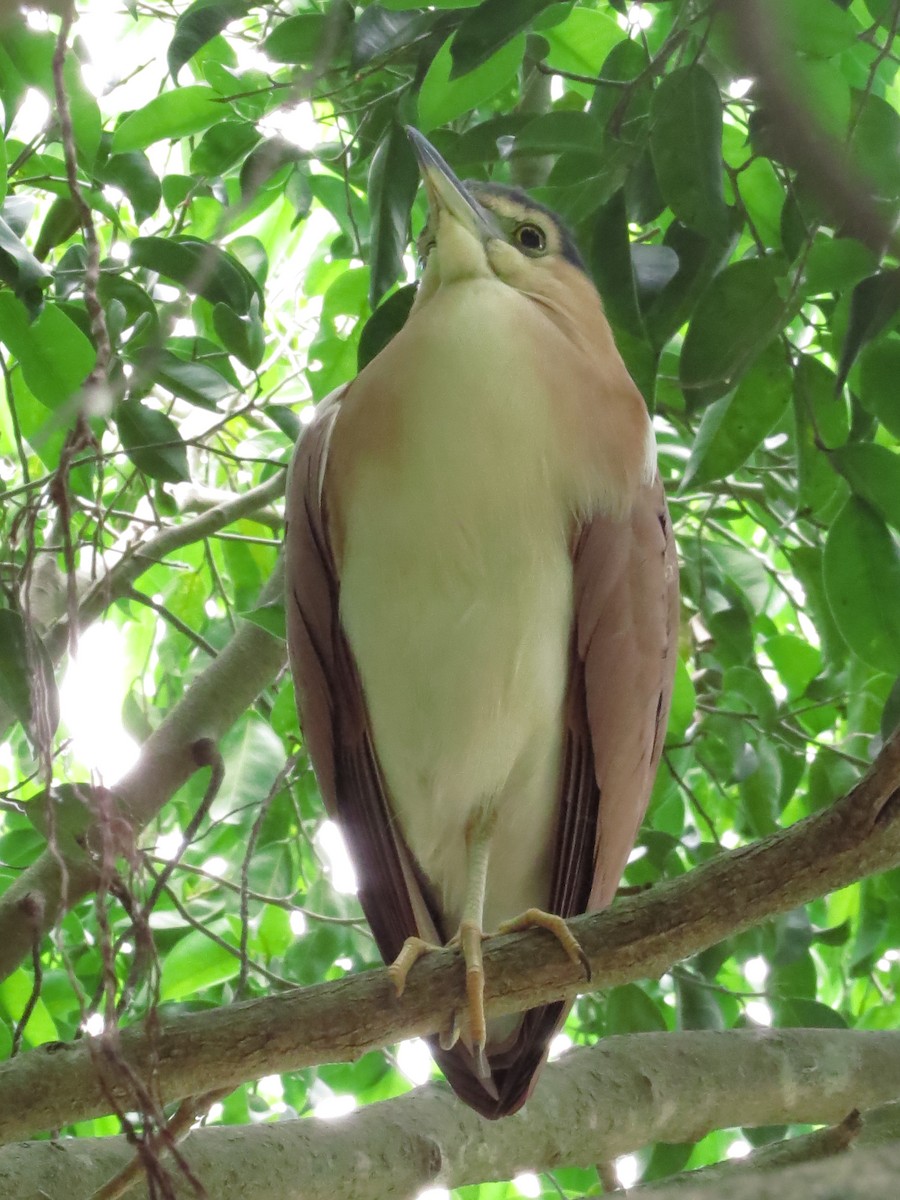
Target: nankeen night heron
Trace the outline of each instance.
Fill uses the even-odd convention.
[[[429,200],[430,218],[419,247],[427,263],[408,322],[354,380],[323,400],[297,448],[289,488],[286,548],[289,644],[302,728],[328,810],[342,827],[359,879],[359,899],[399,991],[421,952],[452,939],[466,957],[468,1001],[450,1036],[432,1049],[456,1093],[488,1118],[512,1113],[525,1101],[567,1009],[562,1002],[485,1023],[482,934],[526,924],[544,924],[576,959],[582,954],[563,919],[610,904],[638,832],[662,749],[676,652],[677,567],[649,414],[617,351],[599,297],[561,220],[515,188],[461,182],[423,136],[411,131]]]

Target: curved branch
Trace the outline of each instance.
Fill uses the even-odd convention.
[[[870,1108],[900,1093],[900,1035],[890,1032],[797,1029],[639,1034],[607,1038],[592,1048],[573,1051],[548,1067],[526,1107],[516,1115],[491,1124],[460,1103],[443,1084],[432,1084],[395,1099],[373,1104],[337,1121],[310,1119],[242,1127],[209,1127],[195,1131],[181,1148],[195,1174],[218,1200],[257,1196],[272,1200],[381,1200],[409,1198],[428,1186],[456,1187],[509,1177],[522,1169],[546,1170],[562,1162],[585,1166],[631,1152],[653,1141],[682,1142],[695,1140],[716,1128],[782,1123],[834,1123],[855,1107]],[[0,1149],[0,1193],[13,1195],[44,1193],[79,1200],[124,1166],[134,1152],[122,1138],[22,1143]],[[787,1190],[776,1195],[809,1195],[805,1190]]]
[[[900,733],[887,743],[868,774],[832,808],[755,844],[722,854],[686,876],[660,885],[605,912],[568,922],[590,960],[593,976],[589,986],[555,939],[540,930],[492,937],[485,943],[486,1009],[488,1017],[526,1009],[561,997],[660,975],[676,962],[762,920],[900,863]],[[152,1076],[163,1100],[169,1101],[280,1071],[295,1070],[325,1062],[354,1061],[364,1053],[407,1037],[430,1034],[446,1028],[465,997],[464,965],[458,950],[446,949],[428,954],[416,965],[399,1000],[384,969],[223,1008],[181,1015],[162,1023],[152,1040],[138,1026],[121,1031],[118,1052],[140,1077]],[[116,1079],[101,1082],[87,1038],[63,1051],[36,1050],[0,1066],[0,1139],[107,1113],[111,1092],[125,1109],[133,1102]]]
[[[199,766],[194,755],[194,743],[206,737],[216,742],[274,678],[286,660],[285,643],[249,621],[241,621],[234,637],[212,663],[199,675],[144,744],[137,763],[113,788],[117,815],[128,822],[136,835],[159,811]],[[0,979],[6,977],[29,951],[35,935],[35,922],[26,918],[30,911],[40,911],[39,935],[51,929],[58,918],[94,888],[96,871],[88,855],[70,856],[62,863],[60,854],[47,850],[0,896]],[[279,598],[283,590],[282,572],[279,565],[260,594],[260,604]],[[116,587],[126,587],[127,570],[116,579]],[[174,535],[184,528],[165,532]]]
[[[100,617],[114,601],[125,596],[143,573],[172,553],[216,533],[233,522],[256,513],[284,494],[284,476],[278,473],[264,483],[240,495],[225,499],[191,519],[164,529],[134,546],[92,586],[82,599],[78,614],[78,626],[80,632]],[[62,619],[55,623],[43,640],[54,665],[60,662],[68,646],[68,620]],[[17,719],[0,695],[0,738]],[[264,523],[271,521],[271,514],[266,513]]]

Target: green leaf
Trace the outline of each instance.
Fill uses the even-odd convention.
[[[865,279],[855,287],[852,293],[848,326],[842,347],[837,376],[837,387],[843,387],[851,368],[863,346],[877,336],[893,319],[900,308],[900,267],[881,271]]]
[[[262,50],[272,61],[294,64],[310,65],[318,63],[334,65],[335,59],[350,30],[354,14],[353,6],[343,0],[329,5],[326,13],[304,13],[286,19],[279,23],[262,44]]]
[[[55,199],[48,210],[35,243],[35,256],[43,261],[54,247],[66,241],[78,230],[80,223],[80,213],[73,200],[67,196],[62,196]]]
[[[267,794],[285,762],[284,746],[266,722],[253,714],[228,733],[222,742],[222,752],[226,769],[224,783],[212,806],[211,815],[214,819],[223,818],[232,822],[240,817],[245,807],[258,805],[260,798]]]
[[[862,29],[849,12],[844,11],[835,3],[823,3],[819,0],[779,0],[776,11],[778,19],[782,26],[781,34],[787,38],[794,50],[805,56],[816,58],[833,56],[853,46]]]
[[[202,131],[231,115],[231,109],[212,88],[202,85],[192,85],[162,93],[144,106],[125,117],[115,130],[112,141],[113,152],[118,153],[141,150],[161,140],[182,138]]]
[[[240,969],[239,957],[212,940],[200,930],[192,930],[179,940],[167,954],[163,962],[160,983],[160,1001],[172,1001],[194,998],[198,992],[225,982],[235,977]]]
[[[776,263],[769,259],[746,259],[732,264],[715,277],[700,299],[685,338],[680,361],[681,386],[686,389],[715,389],[720,392],[741,373],[747,364],[788,318],[788,312],[776,285],[780,273]]]
[[[797,635],[787,633],[776,635],[767,639],[765,643],[765,651],[787,690],[789,699],[794,700],[802,696],[811,682],[822,670],[822,655],[818,649]]]
[[[244,612],[240,615],[281,640],[286,641],[286,617],[284,604],[279,601],[273,601],[266,604]]]
[[[249,369],[254,370],[260,365],[265,353],[265,333],[258,315],[251,305],[251,312],[246,316],[239,315],[224,303],[217,303],[213,311],[213,322],[215,330],[227,350]]]
[[[651,109],[650,147],[658,183],[663,196],[678,218],[691,228],[713,237],[724,235],[728,225],[728,212],[724,201],[722,157],[722,104],[718,86],[712,76],[700,66],[679,68],[661,81],[654,94]]]
[[[722,1011],[716,996],[709,987],[700,982],[686,977],[680,973],[674,976],[677,1003],[678,1025],[679,1029],[725,1029],[725,1023]]]
[[[51,278],[51,273],[30,251],[2,218],[0,218],[0,280],[13,289],[14,295],[24,303],[33,314],[38,310],[43,300],[43,292]]]
[[[756,230],[767,246],[777,247],[781,241],[781,216],[785,200],[785,190],[770,161],[764,158],[756,158],[747,164],[736,177],[736,186],[745,209]]]
[[[476,7],[482,0],[432,0],[431,8],[440,9],[459,9]],[[422,0],[381,0],[381,6],[391,11],[404,11],[422,7]]]
[[[869,92],[860,107],[856,96],[858,110],[853,125],[850,146],[862,174],[867,177],[875,184],[880,195],[896,199],[900,193],[900,116],[893,106],[879,96]]]
[[[198,361],[186,361],[167,350],[155,347],[151,347],[137,359],[141,372],[175,395],[207,410],[218,411],[218,403],[234,394],[234,390],[213,367]]]
[[[773,1012],[776,1026],[783,1028],[820,1028],[847,1029],[847,1023],[840,1013],[830,1006],[815,1000],[799,997],[776,1000],[773,1005]]]
[[[860,359],[860,365],[858,393],[861,402],[868,411],[876,415],[884,427],[900,440],[900,389],[897,384],[900,379],[900,340],[892,338],[864,348]]]
[[[428,14],[419,12],[397,13],[391,12],[382,4],[374,3],[362,11],[353,25],[351,61],[351,67],[357,69],[402,47],[410,44],[423,33],[431,28],[431,19]]]
[[[24,727],[33,729],[34,707],[35,701],[42,706],[42,718],[39,728],[41,738],[52,736],[59,724],[59,700],[52,663],[44,645],[33,631],[30,635],[20,614],[8,608],[0,608],[0,695]]]
[[[218,123],[206,132],[191,154],[190,169],[192,174],[208,177],[217,177],[223,175],[233,166],[247,156],[260,139],[260,135],[253,123],[237,120],[226,120]]]
[[[17,968],[0,983],[0,1005],[13,1022],[18,1022],[24,1014],[34,989],[34,980],[31,974],[21,968]],[[31,1047],[59,1040],[59,1032],[44,1002],[39,995],[24,1030],[24,1039]]]
[[[55,409],[76,395],[95,364],[96,352],[88,339],[71,319],[55,304],[47,303],[35,321],[30,322],[23,306],[9,292],[0,292],[0,339],[19,361],[26,383],[36,398],[48,408]]]
[[[178,72],[198,50],[223,30],[231,21],[246,14],[252,5],[245,0],[197,0],[178,16],[173,37],[167,52],[168,67],[173,80],[177,80]]]
[[[900,605],[896,602],[900,591],[900,554],[895,540],[881,518],[863,501],[852,497],[839,514],[827,536],[823,563],[826,593],[835,621],[847,645],[865,662],[877,669],[900,675]]]
[[[680,741],[693,721],[697,702],[696,689],[683,659],[679,655],[676,659],[674,683],[669,720],[667,730],[667,740],[674,742]]]
[[[592,233],[589,261],[592,274],[614,332],[625,331],[638,338],[644,336],[644,326],[638,303],[630,246],[624,191],[620,189],[598,210]]]
[[[138,400],[129,399],[120,402],[116,409],[115,418],[120,438],[129,458],[137,468],[152,478],[167,482],[182,482],[190,479],[185,445],[174,422],[166,415],[143,404]]]
[[[723,238],[711,239],[689,229],[678,221],[673,221],[667,230],[664,239],[664,246],[676,254],[678,262],[677,272],[663,288],[644,314],[646,327],[654,345],[659,348],[665,345],[691,314],[704,290],[731,253],[736,237],[730,233]]]
[[[471,71],[482,64],[498,49],[516,35],[527,29],[538,14],[556,1],[554,0],[486,0],[463,19],[452,41],[451,52],[453,63],[451,79],[455,79]]]
[[[850,443],[831,452],[830,457],[835,467],[848,482],[856,495],[869,504],[887,522],[900,532],[900,456],[880,445],[872,443]]]
[[[436,54],[422,82],[418,100],[419,127],[426,133],[483,104],[513,79],[522,61],[525,48],[525,36],[519,35],[508,42],[485,62],[462,78],[451,80],[452,60],[450,48],[452,37],[447,39]]]
[[[403,258],[409,239],[410,212],[419,186],[418,164],[409,139],[402,125],[391,123],[376,150],[369,171],[368,188],[371,219],[370,265],[371,273],[369,299],[374,310],[384,293],[404,274]]]
[[[138,150],[133,152],[112,155],[105,163],[99,173],[103,180],[118,187],[125,193],[132,207],[136,222],[142,222],[154,214],[159,206],[162,194],[160,181],[153,169],[147,156]]]
[[[800,500],[816,514],[827,512],[831,518],[835,515],[834,505],[846,498],[846,486],[833,470],[824,451],[843,445],[849,437],[850,423],[847,404],[843,396],[836,392],[834,373],[816,358],[804,354],[795,366],[794,377],[797,464]]]
[[[346,236],[355,244],[357,230],[364,239],[367,233],[368,209],[363,204],[355,190],[348,188],[343,180],[333,174],[311,174],[308,179],[310,189],[313,195],[333,216]]]
[[[388,297],[375,311],[364,326],[360,337],[358,351],[358,367],[359,371],[381,351],[404,325],[408,317],[417,292],[417,284],[410,284],[399,289]]]
[[[626,40],[626,36],[611,14],[576,6],[563,23],[542,33],[549,46],[546,60],[549,65],[560,70],[582,74],[597,75],[610,52],[617,44]]]
[[[856,284],[862,279],[871,274],[877,265],[875,257],[871,250],[852,238],[832,238],[819,234],[810,249],[805,262],[802,285],[803,293],[809,297],[827,293],[837,293]]]
[[[529,122],[515,139],[515,154],[556,154],[566,152],[589,154],[600,159],[604,154],[602,125],[587,112],[569,112],[560,110],[544,114]]]
[[[744,376],[736,390],[715,402],[704,411],[684,475],[682,487],[695,486],[724,478],[731,474],[745,462],[784,414],[792,395],[792,374],[781,341],[776,339],[758,358]]]
[[[247,269],[231,255],[212,243],[194,238],[167,238],[151,236],[136,238],[131,244],[131,259],[133,264],[153,270],[181,285],[190,292],[201,295],[212,304],[224,303],[243,316],[249,311],[254,296],[262,298],[259,285]]]
[[[607,1013],[607,1031],[611,1034],[619,1034],[652,1031],[665,1031],[667,1026],[659,1008],[647,994],[637,984],[627,984],[613,989],[608,994],[606,1007]]]

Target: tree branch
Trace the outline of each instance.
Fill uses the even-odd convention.
[[[216,742],[272,680],[285,662],[285,644],[250,621],[242,621],[229,644],[192,684],[143,746],[137,764],[113,787],[117,815],[129,823],[136,836],[199,767],[192,749],[204,737]],[[58,918],[94,888],[96,875],[95,865],[87,854],[71,855],[65,860],[65,887],[59,853],[54,854],[48,849],[0,896],[0,978],[5,978],[30,950],[35,934],[35,924],[26,915],[39,904],[41,935],[50,930]],[[284,586],[280,566],[273,574],[260,595],[260,604],[280,598]],[[156,541],[181,532],[184,527],[158,535]],[[125,586],[128,571],[115,579],[117,587]]]
[[[548,1067],[524,1111],[496,1123],[486,1122],[459,1102],[443,1084],[431,1084],[398,1098],[367,1106],[338,1121],[308,1119],[245,1127],[211,1127],[195,1130],[181,1148],[193,1171],[217,1200],[256,1195],[271,1200],[405,1200],[427,1186],[455,1187],[507,1178],[524,1169],[545,1170],[564,1162],[583,1166],[631,1152],[654,1141],[689,1142],[716,1128],[780,1123],[834,1123],[855,1106],[872,1107],[900,1093],[900,1035],[890,1032],[797,1029],[643,1034],[608,1038],[589,1049],[575,1050]],[[0,1149],[0,1194],[37,1194],[39,1188],[55,1200],[81,1200],[127,1162],[133,1152],[122,1138],[22,1143]],[[778,1194],[808,1196],[803,1188]]]
[[[562,997],[660,975],[678,961],[766,919],[900,861],[900,733],[887,743],[868,774],[832,808],[755,844],[722,854],[689,874],[617,904],[614,910],[569,921],[592,965],[592,982],[588,985],[555,938],[540,930],[492,937],[485,943],[486,1009],[488,1017],[521,1010]],[[180,1015],[163,1023],[152,1040],[137,1026],[120,1032],[120,1054],[142,1078],[151,1072],[162,1099],[169,1101],[280,1071],[295,1070],[325,1062],[354,1061],[365,1053],[404,1038],[429,1034],[444,1029],[465,998],[464,964],[457,949],[428,953],[412,972],[400,1000],[384,969],[223,1008]],[[110,1092],[127,1108],[131,1099],[117,1080],[100,1081],[90,1047],[83,1041],[62,1052],[39,1049],[0,1066],[0,1139],[106,1113]],[[160,800],[153,769],[137,769],[147,793],[133,815],[138,825]],[[0,907],[0,947],[9,926]],[[15,930],[24,953],[29,945],[21,929]],[[169,770],[162,757],[158,770]]]
[[[771,114],[777,114],[777,121],[773,119],[771,133],[787,162],[800,170],[820,201],[842,227],[844,235],[856,238],[880,257],[889,249],[896,253],[900,247],[894,230],[875,201],[866,176],[847,148],[826,130],[803,93],[792,65],[792,52],[778,10],[780,6],[770,0],[729,0],[725,10],[733,22],[733,44],[744,60],[748,72],[760,83],[763,103]]]
[[[98,619],[114,601],[125,596],[144,572],[176,551],[212,535],[241,518],[254,514],[283,495],[285,478],[279,473],[264,483],[242,494],[225,499],[193,519],[165,528],[133,547],[92,586],[81,599],[78,615],[79,632]],[[43,640],[54,665],[61,661],[68,645],[69,627],[66,618],[56,621]],[[15,721],[15,715],[0,695],[0,738]],[[57,612],[61,616],[65,610],[65,596]],[[42,586],[49,587],[49,581],[42,578]],[[265,522],[271,520],[267,512]]]

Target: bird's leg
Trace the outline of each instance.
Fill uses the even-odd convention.
[[[483,930],[483,915],[492,836],[495,820],[494,812],[481,810],[469,823],[466,830],[467,868],[466,895],[458,933],[453,940],[461,946],[466,967],[466,985],[469,1033],[479,1075],[486,1079],[490,1074],[484,1054],[486,1042],[486,1022],[484,1010],[484,991],[485,981],[482,952]]]
[[[486,1023],[484,1008],[484,974],[482,950],[483,932],[483,914],[492,834],[495,822],[494,813],[482,810],[466,826],[467,875],[465,901],[458,931],[448,944],[462,948],[466,971],[468,1030],[478,1071],[482,1078],[487,1078],[490,1072],[485,1059]],[[415,935],[406,939],[398,955],[387,969],[399,997],[403,993],[410,968],[426,953],[439,947]],[[456,1013],[450,1030],[440,1037],[443,1049],[451,1049],[460,1035],[460,1015]]]
[[[586,954],[578,940],[572,933],[562,917],[536,908],[530,908],[517,917],[501,923],[497,929],[497,933],[505,933],[538,927],[546,929],[556,937],[571,960],[582,967],[588,980],[592,979],[592,970]]]

